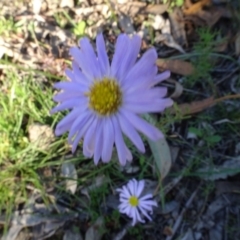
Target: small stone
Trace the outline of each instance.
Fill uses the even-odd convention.
[[[32,9],[34,14],[39,14],[40,10],[41,10],[42,0],[32,0]]]
[[[61,0],[60,7],[62,8],[66,7],[73,8],[74,6],[74,1],[72,0]]]
[[[53,143],[54,138],[54,134],[52,129],[49,126],[40,124],[41,123],[34,123],[30,125],[28,129],[29,139],[31,143],[35,143],[39,149],[44,150],[48,149],[49,146],[52,141]]]

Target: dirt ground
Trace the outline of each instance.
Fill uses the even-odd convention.
[[[6,70],[17,67],[20,75],[28,69],[36,71],[34,79],[49,88],[56,79],[64,79],[64,69],[70,64],[69,48],[77,43],[78,39],[84,36],[89,37],[94,45],[97,33],[103,32],[109,56],[113,56],[115,40],[120,33],[137,34],[142,38],[141,54],[152,46],[157,49],[159,71],[171,70],[171,77],[162,84],[168,88],[168,94],[176,104],[162,116],[156,114],[157,124],[164,131],[171,154],[170,160],[166,159],[169,169],[161,173],[164,178],[160,178],[153,166],[147,165],[145,169],[136,155],[133,164],[122,170],[122,174],[128,178],[143,176],[148,178],[148,188],[154,192],[160,206],[153,211],[153,221],[131,228],[129,219],[117,213],[118,198],[113,190],[107,191],[102,185],[103,181],[101,177],[89,180],[86,184],[82,181],[82,188],[77,188],[74,193],[57,191],[51,192],[59,182],[55,181],[44,182],[44,188],[52,199],[46,203],[37,190],[28,186],[28,200],[16,205],[8,219],[6,209],[0,210],[0,232],[3,240],[54,239],[75,240],[79,239],[94,240],[102,239],[125,240],[136,239],[163,240],[240,240],[240,65],[240,2],[236,0],[169,0],[165,1],[125,0],[20,0],[0,0],[0,87],[4,95],[3,83],[6,79]],[[55,176],[58,167],[49,167],[36,172],[41,176]],[[91,170],[82,163],[75,165],[79,175],[84,179],[86,172]],[[111,171],[108,176],[112,181],[111,187],[123,184]],[[82,208],[84,204],[96,212],[90,214]],[[101,190],[90,193],[89,187],[95,185]],[[98,202],[98,197],[106,190],[103,202]],[[32,132],[32,139],[39,128],[34,125]],[[145,159],[152,158],[149,146]],[[97,200],[88,206],[89,196]],[[43,79],[40,73],[46,73]],[[82,199],[80,203],[76,196]],[[85,168],[85,172],[79,173]]]

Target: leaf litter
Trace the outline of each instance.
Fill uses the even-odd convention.
[[[45,203],[43,197],[34,197],[36,189],[28,186],[28,194],[29,200],[24,202],[23,206],[17,206],[8,221],[4,211],[0,211],[0,229],[7,221],[10,225],[2,239],[13,240],[22,234],[23,238],[46,239],[52,237],[62,239],[94,239],[135,239],[140,236],[146,239],[182,239],[186,240],[197,239],[239,239],[239,192],[239,146],[240,139],[239,126],[240,122],[239,105],[239,31],[234,28],[234,24],[239,25],[239,18],[235,17],[240,7],[237,0],[232,2],[203,0],[196,1],[186,0],[181,7],[172,8],[165,0],[157,3],[146,1],[103,1],[99,0],[74,2],[75,1],[23,1],[18,6],[8,1],[2,1],[1,13],[6,21],[12,15],[14,24],[10,31],[1,33],[0,44],[0,88],[8,66],[3,59],[8,59],[12,64],[51,73],[61,78],[70,58],[68,51],[81,35],[87,35],[93,40],[99,31],[103,31],[106,39],[108,51],[111,56],[115,39],[121,31],[129,34],[138,33],[143,39],[143,50],[153,46],[157,49],[159,56],[157,63],[160,71],[171,70],[171,78],[176,88],[172,96],[176,102],[169,115],[156,116],[157,121],[162,119],[164,126],[168,125],[167,139],[149,143],[155,162],[151,162],[150,151],[144,156],[134,155],[134,161],[125,169],[117,168],[122,175],[116,182],[109,181],[109,175],[97,174],[93,178],[84,179],[90,167],[86,163],[64,162],[57,167],[49,166],[50,178],[58,176],[63,182],[56,179],[47,190],[47,198],[50,203]],[[111,214],[118,207],[118,199],[114,191],[115,187],[123,184],[130,175],[147,179],[146,191],[155,195],[159,205],[154,214],[154,221],[141,226],[140,233],[131,232],[128,219],[121,217],[118,223]],[[218,39],[208,43],[213,46],[215,57],[207,78],[200,75],[196,80],[189,78],[198,72],[204,71],[199,67],[211,59],[210,54],[201,59],[193,47],[199,44],[199,28],[207,28],[218,32],[217,36],[224,41],[221,46],[216,43]],[[89,205],[91,192],[102,188],[106,184],[111,187],[105,199],[101,199],[100,209],[94,221],[84,207]],[[29,126],[29,140],[39,142],[48,126],[35,123]],[[203,127],[202,122],[206,122],[215,129],[209,133]],[[188,138],[190,129],[198,129],[196,136]],[[47,168],[38,172],[43,178]],[[35,126],[45,129],[38,134]],[[42,142],[42,147],[44,152],[48,143]],[[49,142],[54,140],[49,132]],[[157,177],[155,165],[161,177]],[[205,141],[213,136],[214,141]],[[202,92],[207,98],[202,98]],[[175,154],[171,156],[171,149]],[[186,84],[191,80],[191,85]],[[75,158],[71,155],[70,160]]]

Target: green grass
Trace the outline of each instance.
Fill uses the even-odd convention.
[[[54,16],[55,20],[59,26],[59,27],[64,29],[67,25],[71,26],[71,31],[76,37],[78,39],[86,35],[85,32],[87,24],[87,22],[83,20],[79,21],[80,22],[75,22],[69,14],[68,12],[63,10],[64,11],[58,12],[60,13],[55,13]]]
[[[36,171],[45,166],[46,162],[50,161],[60,152],[61,138],[50,144],[47,150],[42,150],[37,142],[30,142],[28,138],[28,128],[30,124],[35,123],[46,124],[52,126],[58,118],[49,116],[49,110],[53,105],[51,98],[53,94],[51,88],[45,88],[43,84],[37,82],[32,74],[21,72],[15,69],[7,71],[2,82],[0,82],[0,88],[2,93],[0,96],[0,110],[1,114],[0,119],[0,165],[1,169],[0,174],[0,212],[5,211],[11,212],[12,208],[25,201],[28,196],[27,186],[31,186],[43,192],[43,187],[39,176]]]
[[[3,36],[9,36],[11,32],[12,33],[15,33],[20,29],[22,24],[20,23],[22,22],[16,22],[18,23],[14,22],[14,21],[12,17],[8,18],[6,18],[2,16],[0,16],[0,35]]]
[[[212,78],[210,72],[213,68],[214,66],[214,62],[211,56],[211,54],[213,51],[216,41],[215,39],[218,33],[211,30],[207,28],[200,28],[197,32],[198,36],[198,40],[193,46],[193,53],[197,54],[194,58],[193,56],[190,61],[191,61],[195,69],[194,74],[191,75],[186,78],[185,85],[188,87],[192,87],[197,83],[201,82],[203,80],[214,90],[214,86]]]
[[[168,4],[168,11],[170,12],[176,7],[182,7],[184,3],[184,0],[162,0],[163,4]]]

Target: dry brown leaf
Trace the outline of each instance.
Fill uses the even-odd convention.
[[[177,60],[172,60],[158,59],[156,63],[158,67],[164,71],[165,70],[169,70],[174,73],[186,76],[189,75],[193,74],[194,70],[194,69],[193,65],[189,62],[188,62],[181,60],[175,59]]]
[[[178,112],[181,112],[182,115],[189,115],[197,113],[202,111],[206,109],[215,105],[216,104],[225,100],[231,99],[235,99],[240,98],[240,94],[235,94],[237,95],[227,95],[220,98],[214,99],[214,97],[212,96],[203,100],[199,101],[195,101],[190,103],[186,103],[178,105],[177,108],[171,107],[169,112],[174,114]]]
[[[178,44],[182,46],[187,45],[188,45],[186,34],[185,26],[185,22],[184,20],[182,11],[178,8],[176,8],[169,14],[169,18],[171,26],[171,32],[173,36],[173,37]]]
[[[212,7],[207,11],[201,10],[196,14],[199,18],[203,19],[208,26],[211,27],[215,25],[221,17],[230,17],[230,14],[228,9],[227,8],[219,7]]]
[[[187,9],[191,7],[193,4],[191,1],[192,0],[185,0],[184,3],[184,8],[188,8]]]
[[[161,14],[168,10],[168,5],[166,4],[155,4],[151,5],[148,5],[145,9],[146,12],[148,13],[157,14]]]
[[[185,21],[189,21],[194,23],[195,26],[202,26],[206,25],[211,28],[213,26],[218,22],[221,17],[230,18],[231,18],[232,14],[230,10],[227,8],[226,8],[219,6],[212,6],[207,10],[199,9],[197,12],[189,14],[185,14]]]
[[[181,112],[181,114],[186,115],[197,113],[202,111],[209,107],[213,106],[215,102],[213,97],[209,97],[209,98],[199,101],[195,101],[191,103],[186,103],[178,105],[177,110]],[[171,110],[174,110],[170,112],[176,112],[176,109],[172,108]]]
[[[171,48],[174,48],[180,52],[184,54],[186,53],[184,49],[177,43],[171,34],[169,30],[169,33],[163,33],[159,35],[156,37],[155,38],[155,42],[157,43],[161,41],[166,45]],[[162,31],[167,29],[167,28],[166,24],[165,27],[161,29]],[[169,28],[170,30],[170,25]]]
[[[190,7],[187,9],[183,10],[184,14],[188,15],[192,15],[196,14],[200,11],[201,11],[203,7],[208,6],[210,6],[212,4],[211,0],[203,0],[201,1],[200,1],[194,4]]]

